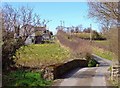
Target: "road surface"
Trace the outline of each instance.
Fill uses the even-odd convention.
[[[81,68],[77,68],[70,72],[66,74],[62,77],[63,78],[54,82],[56,83],[52,86],[108,86],[106,80],[106,75],[109,75],[108,69],[109,67],[112,63],[112,61],[107,60],[103,58],[99,57],[95,55],[94,54],[94,59],[98,61],[100,63],[99,66],[100,67],[89,67]]]

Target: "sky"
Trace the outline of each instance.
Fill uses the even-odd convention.
[[[87,2],[9,2],[8,4],[12,5],[13,7],[18,8],[21,6],[27,6],[31,8],[33,8],[34,13],[35,13],[39,14],[41,19],[51,20],[47,25],[47,26],[51,32],[52,31],[55,35],[56,31],[56,27],[60,25],[60,22],[61,20],[65,22],[65,26],[67,27],[72,26],[76,26],[82,24],[84,29],[85,28],[90,27],[90,24],[92,24],[92,29],[99,31],[99,26],[96,22],[95,20],[91,19],[88,18],[88,7]]]

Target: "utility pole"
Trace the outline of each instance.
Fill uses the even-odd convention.
[[[63,20],[63,30],[65,27],[65,22]]]
[[[65,22],[63,20],[63,25],[65,28]]]
[[[90,24],[90,43],[92,40],[92,24]]]
[[[60,29],[62,29],[62,20],[60,20]]]

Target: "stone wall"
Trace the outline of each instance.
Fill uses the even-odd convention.
[[[78,67],[87,67],[88,64],[86,60],[74,59],[76,60],[73,60],[60,64],[51,65],[45,68],[44,73],[44,78],[47,79],[51,80],[52,78],[52,80],[55,79],[59,78],[64,74]]]
[[[87,67],[87,61],[85,60],[75,59],[77,60],[73,60],[63,64],[54,68],[54,79],[59,78],[64,74],[70,71],[71,70],[72,70],[78,67]]]
[[[111,77],[112,81],[116,81],[117,85],[119,83],[120,79],[120,73],[119,72],[120,66],[118,65],[112,67]]]

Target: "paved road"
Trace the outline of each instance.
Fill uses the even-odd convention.
[[[79,68],[75,69],[72,71],[68,73],[63,76],[63,79],[60,80],[62,81],[56,82],[57,83],[53,86],[108,86],[106,82],[106,76],[104,76],[109,74],[108,71],[109,66],[113,63],[112,62],[103,58],[99,57],[95,55],[94,56],[95,60],[96,60],[100,63],[99,67],[91,67]]]

